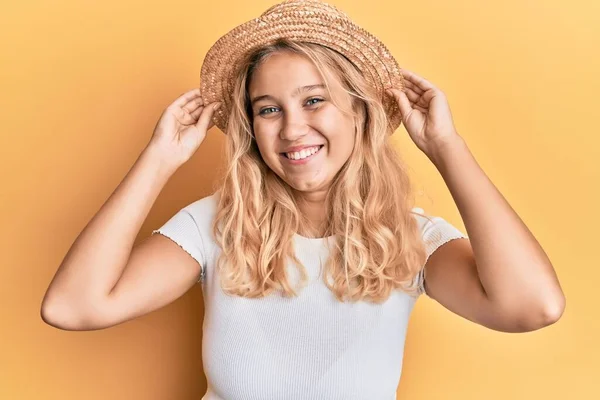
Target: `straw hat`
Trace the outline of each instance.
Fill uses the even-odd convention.
[[[397,62],[383,43],[374,36],[351,21],[347,15],[333,6],[318,0],[287,0],[269,8],[259,17],[246,22],[233,29],[216,41],[206,54],[201,70],[201,91],[204,104],[216,101],[222,102],[222,106],[214,113],[213,121],[224,133],[232,101],[231,96],[234,84],[233,67],[243,55],[265,45],[272,43],[280,38],[319,44],[338,51],[356,65],[369,83],[375,88],[387,114],[393,132],[401,124],[401,116],[396,100],[384,91],[389,87],[403,88],[403,78]]]

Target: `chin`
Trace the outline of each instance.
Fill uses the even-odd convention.
[[[323,182],[319,181],[312,181],[308,182],[304,181],[299,181],[301,182],[295,181],[297,182],[286,182],[290,187],[299,192],[304,192],[306,193],[325,189],[328,185]]]

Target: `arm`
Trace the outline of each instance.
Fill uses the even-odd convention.
[[[392,88],[387,92],[396,98],[406,130],[416,145],[433,162],[445,181],[463,219],[469,239],[453,240],[443,245],[430,256],[425,265],[427,293],[447,308],[471,320],[496,330],[518,332],[538,329],[559,319],[565,307],[565,299],[551,263],[538,242],[479,166],[464,141],[457,133],[446,96],[442,91],[426,79],[413,72],[403,69],[402,73],[405,79],[403,89]]]
[[[149,312],[169,303],[181,295],[195,283],[201,269],[198,261],[168,238],[158,235],[152,236],[132,249],[136,237],[158,195],[172,174],[184,163],[188,161],[203,141],[207,131],[212,125],[212,116],[219,103],[204,106],[199,89],[194,89],[182,94],[164,110],[154,130],[152,139],[121,183],[76,239],[62,262],[43,299],[41,313],[42,319],[49,324],[64,329],[85,330],[107,327]]]
[[[106,301],[109,294],[121,276],[129,259],[133,244],[140,229],[158,195],[174,171],[162,163],[161,158],[154,148],[149,146],[142,153],[124,179],[75,240],[58,269],[44,297],[41,312],[42,318],[47,322],[57,323],[59,318],[65,326],[77,325],[81,319],[87,318],[90,309],[99,309]]]
[[[425,267],[427,272],[426,285],[428,295],[450,310],[471,320],[496,330],[514,332],[534,330],[558,321],[565,307],[565,298],[552,265],[544,251],[533,235],[479,166],[462,138],[457,135],[454,140],[432,148],[427,155],[436,167],[446,183],[464,222],[469,239],[453,240],[442,246],[431,255]]]

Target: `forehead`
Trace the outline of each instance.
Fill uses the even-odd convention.
[[[292,90],[305,85],[315,85],[321,83],[328,83],[333,91],[336,79],[325,67],[324,71],[325,77],[325,82],[315,64],[310,59],[303,55],[282,51],[271,55],[259,65],[252,75],[249,85],[249,92],[250,96]]]

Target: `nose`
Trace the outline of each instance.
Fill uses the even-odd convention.
[[[302,113],[289,113],[284,114],[282,126],[279,135],[281,140],[293,142],[305,135],[309,132],[309,127],[303,117]]]

